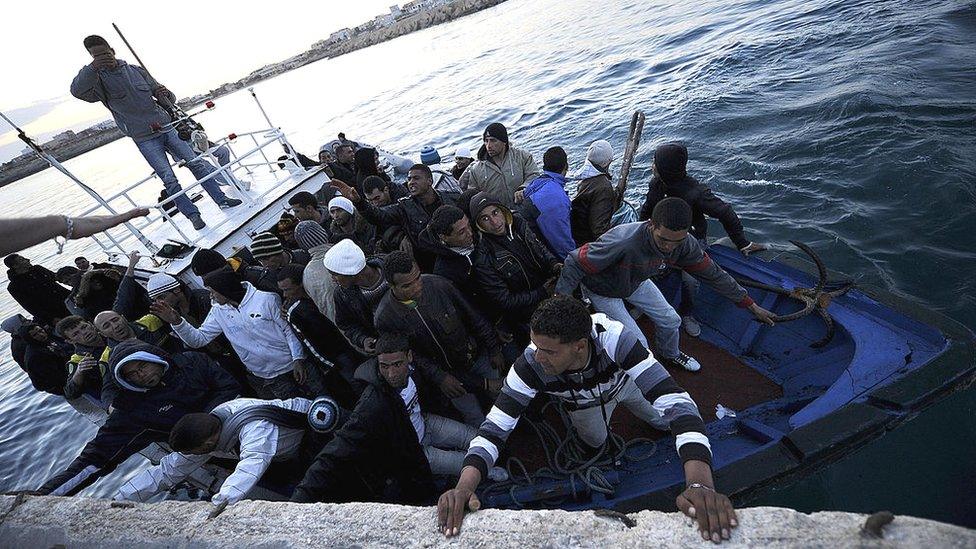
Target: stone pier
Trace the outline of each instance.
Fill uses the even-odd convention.
[[[706,547],[690,520],[679,514],[648,511],[627,515],[635,525],[628,527],[621,519],[599,516],[593,512],[483,510],[467,517],[461,536],[448,541],[435,530],[435,509],[373,504],[299,504],[252,501],[240,502],[212,520],[207,518],[212,505],[201,502],[165,502],[153,504],[121,504],[99,499],[1,496],[0,501],[0,548],[64,547],[75,548],[252,547],[463,547],[467,548],[586,547],[605,549],[624,547]],[[822,512],[806,514],[783,508],[760,507],[738,510],[740,526],[734,531],[731,541],[721,545],[731,547],[976,547],[976,531],[917,518],[900,516],[883,528],[881,540],[861,532],[867,515],[839,512]]]

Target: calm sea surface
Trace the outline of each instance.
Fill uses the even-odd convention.
[[[461,143],[476,148],[481,129],[490,121],[504,121],[515,145],[531,150],[539,162],[547,146],[562,145],[578,167],[589,141],[604,138],[622,150],[631,112],[641,108],[647,116],[643,145],[632,174],[631,200],[636,202],[646,189],[652,146],[668,140],[683,140],[690,150],[690,172],[733,203],[753,239],[779,243],[796,238],[813,246],[830,266],[953,317],[971,327],[976,326],[976,105],[976,4],[963,2],[753,1],[645,2],[562,0],[513,0],[491,10],[332,60],[321,61],[256,86],[271,119],[310,157],[338,131],[418,158],[420,147],[432,143],[446,155]],[[976,527],[976,391],[955,395],[848,458],[792,486],[768,493],[750,504],[788,505],[806,511],[825,509],[868,511],[887,509]],[[96,430],[57,398],[36,393],[10,356],[3,336],[0,391],[0,491],[36,487],[73,458]],[[58,173],[49,170],[0,189],[0,215],[80,212],[85,197]],[[108,191],[149,174],[148,169],[130,140],[121,140],[66,163],[69,168],[98,190]],[[202,120],[215,135],[258,128],[256,112],[243,93],[218,101],[218,109]],[[100,259],[87,243],[72,244],[63,256],[52,256],[52,244],[42,244],[25,254],[53,270],[83,251]],[[135,457],[84,494],[105,497],[141,464]],[[19,307],[3,293],[0,297],[0,317],[15,313]]]

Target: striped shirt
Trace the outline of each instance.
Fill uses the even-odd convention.
[[[590,357],[587,366],[581,370],[557,375],[548,375],[534,357],[535,345],[530,345],[509,371],[500,394],[469,447],[464,463],[478,468],[484,478],[497,460],[500,452],[523,412],[538,393],[546,393],[562,400],[571,411],[604,405],[616,397],[629,376],[647,399],[668,424],[676,439],[677,451],[683,461],[692,460],[711,461],[711,450],[697,406],[688,393],[679,386],[634,335],[621,324],[602,314],[594,314],[590,340]]]

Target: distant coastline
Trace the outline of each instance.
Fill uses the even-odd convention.
[[[443,23],[448,22],[499,4],[506,0],[415,0],[401,6],[393,6],[390,13],[381,15],[354,28],[337,30],[328,38],[315,43],[308,50],[282,61],[265,66],[234,82],[226,83],[205,93],[182,99],[179,103],[182,108],[187,109],[262,81],[322,59],[333,58]],[[110,122],[104,122],[76,133],[68,132],[40,146],[60,161],[64,161],[112,142],[123,137],[121,131]],[[0,187],[46,169],[49,165],[32,153],[26,153],[0,165]]]

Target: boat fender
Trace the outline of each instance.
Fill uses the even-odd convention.
[[[308,422],[312,429],[320,433],[329,433],[335,430],[343,424],[345,419],[345,413],[334,400],[328,397],[322,396],[314,400],[309,409],[308,414]]]

